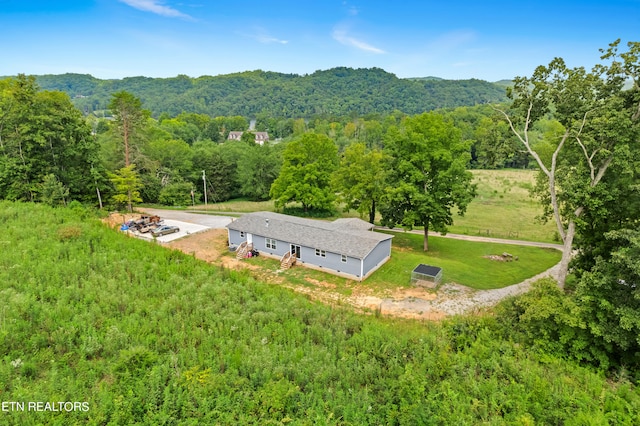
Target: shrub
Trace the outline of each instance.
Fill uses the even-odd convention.
[[[499,309],[499,318],[503,325],[506,332],[511,333],[515,330],[521,333],[527,343],[545,353],[564,358],[568,357],[594,364],[606,369],[609,365],[609,360],[607,354],[599,346],[594,344],[593,336],[589,333],[582,309],[571,296],[565,295],[553,279],[544,279],[534,283],[530,292],[522,296],[504,302]]]
[[[162,204],[172,206],[183,206],[192,204],[191,196],[192,184],[185,182],[181,183],[173,183],[163,187],[159,194],[158,201]]]

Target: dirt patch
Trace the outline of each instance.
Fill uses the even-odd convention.
[[[227,233],[226,229],[212,229],[191,235],[187,237],[176,240],[167,244],[171,248],[177,249],[207,262],[213,262],[217,260],[228,250],[227,239]]]
[[[324,282],[313,278],[305,277],[305,281],[306,281],[319,287],[328,288],[332,289],[336,288],[336,285],[331,283]]]
[[[514,256],[508,253],[502,253],[504,254],[496,255],[488,255],[482,257],[495,261],[504,262],[518,261],[518,256]]]
[[[168,247],[179,250],[209,263],[219,263],[224,267],[230,269],[248,269],[258,271],[263,270],[257,265],[236,259],[234,253],[230,253],[228,249],[228,234],[226,229],[210,229],[205,231],[190,235],[186,237],[167,243]]]
[[[141,218],[141,214],[135,213],[122,213],[114,212],[109,214],[109,216],[101,220],[111,228],[118,228],[124,223],[129,220],[137,220]]]
[[[436,297],[436,292],[432,290],[430,291],[423,288],[416,287],[414,288],[401,288],[394,290],[390,297],[393,299],[400,299],[417,298],[425,300],[434,300]]]

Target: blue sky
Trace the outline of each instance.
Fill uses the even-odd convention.
[[[530,75],[537,65],[547,64],[555,57],[563,57],[569,66],[590,67],[599,60],[599,50],[618,38],[624,41],[640,41],[640,0],[568,1],[456,1],[292,0],[92,0],[0,0],[0,33],[2,37],[0,75],[84,73],[100,78],[120,78],[134,76],[161,77],[215,75],[259,69],[286,73],[305,74],[338,66],[358,68],[378,67],[404,78],[434,76],[450,79],[477,78],[490,81]]]

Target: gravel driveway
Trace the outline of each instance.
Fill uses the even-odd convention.
[[[138,211],[151,215],[155,215],[159,216],[163,219],[167,219],[205,226],[207,228],[222,229],[233,220],[233,217],[202,214],[183,212],[185,211],[168,210],[148,208],[137,208]]]

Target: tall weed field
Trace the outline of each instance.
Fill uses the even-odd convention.
[[[421,323],[356,315],[346,308],[323,306],[282,288],[257,282],[245,273],[227,270],[155,244],[130,238],[108,228],[81,209],[52,209],[40,205],[0,202],[0,356],[1,424],[177,425],[182,424],[540,424],[640,424],[640,396],[637,389],[624,380],[609,382],[600,374],[554,358],[542,357],[501,336],[492,318],[460,318],[444,323]]]

